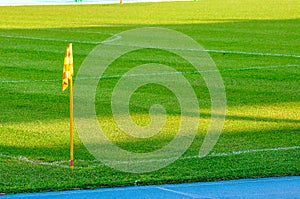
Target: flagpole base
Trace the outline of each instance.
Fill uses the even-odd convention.
[[[70,169],[74,169],[74,160],[70,160]]]

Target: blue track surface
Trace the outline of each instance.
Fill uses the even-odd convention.
[[[265,178],[257,179],[249,179],[214,182],[205,182],[174,185],[146,186],[121,187],[119,188],[105,188],[93,190],[66,191],[62,192],[53,192],[29,194],[6,195],[0,199],[17,198],[24,198],[35,199],[39,198],[44,199],[79,199],[102,198],[120,198],[124,199],[141,198],[139,199],[146,198],[165,199],[169,198],[180,199],[198,198],[205,199],[213,199],[217,198],[222,199],[235,199],[239,198],[248,199],[260,198],[269,199],[285,199],[300,198],[300,176],[296,176],[292,177]]]

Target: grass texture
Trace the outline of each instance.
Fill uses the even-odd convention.
[[[273,176],[300,175],[300,42],[300,4],[295,0],[243,0],[202,0],[198,2],[137,3],[133,4],[113,5],[27,6],[0,7],[0,164],[0,192],[12,193],[121,186],[222,180]],[[104,165],[93,157],[75,134],[75,170],[68,169],[69,149],[69,133],[68,119],[69,115],[68,92],[61,92],[61,81],[63,61],[66,46],[69,42],[73,43],[75,74],[85,58],[97,44],[119,32],[140,27],[165,27],[181,32],[191,37],[209,51],[222,76],[226,90],[227,102],[227,111],[224,129],[211,154],[203,158],[191,158],[197,155],[210,121],[210,102],[209,93],[201,76],[189,73],[185,75],[196,91],[200,106],[201,125],[193,143],[183,156],[165,168],[149,173],[135,174],[118,171]],[[165,106],[168,111],[169,122],[163,134],[147,139],[133,139],[117,131],[109,108],[111,91],[118,79],[109,78],[99,81],[105,92],[98,90],[96,106],[98,119],[113,141],[120,147],[129,151],[142,152],[156,150],[166,145],[173,137],[180,117],[178,104],[172,93],[156,85],[149,85],[141,88],[132,96],[133,103],[159,103]],[[176,56],[153,49],[130,53],[122,58],[107,75],[123,75],[124,68],[149,62],[163,63],[183,71],[187,70],[184,62]],[[148,111],[137,105],[130,107],[132,118],[141,126],[149,123]]]

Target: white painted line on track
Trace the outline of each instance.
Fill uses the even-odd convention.
[[[238,155],[242,154],[255,153],[267,152],[278,151],[283,151],[296,150],[300,149],[300,146],[293,146],[289,147],[281,147],[273,148],[257,149],[253,149],[237,151],[228,152],[214,153],[207,155],[209,157],[220,157]],[[53,166],[57,167],[68,168],[70,167],[66,164],[69,162],[65,160],[52,162],[45,162],[37,160],[33,160],[27,157],[23,156],[16,156],[12,155],[0,154],[0,158],[1,157],[18,160],[32,164],[39,165]],[[99,161],[95,160],[75,160],[76,162],[91,163],[92,163],[92,165],[84,166],[78,166],[75,168],[82,168],[97,167],[105,165]],[[158,162],[166,160],[173,159],[171,158],[167,159],[153,159],[138,161],[117,161],[113,163],[116,164],[128,164],[132,162],[137,163],[141,163]],[[197,156],[186,156],[178,159],[178,160],[197,159],[201,158],[203,157]]]
[[[173,72],[154,73],[142,74],[121,75],[116,75],[97,77],[80,78],[81,80],[88,79],[111,79],[120,78],[124,76],[132,77],[143,76],[148,76],[167,75],[172,75],[183,74],[181,75],[188,74],[192,74],[214,72],[221,72],[240,71],[255,70],[272,69],[276,69],[294,67],[300,67],[300,64],[289,64],[287,65],[282,65],[274,66],[276,65],[264,66],[256,66],[240,68],[231,68],[216,70],[205,70],[199,71]],[[30,83],[49,82],[58,82],[62,80],[60,79],[48,79],[43,80],[0,80],[0,83]],[[76,80],[76,78],[73,79]]]
[[[159,186],[157,186],[158,189],[169,192],[184,196],[192,198],[197,198],[202,199],[200,198],[205,199],[211,199],[207,197],[202,197],[199,195],[192,194],[184,192],[178,191],[177,191],[163,187]]]

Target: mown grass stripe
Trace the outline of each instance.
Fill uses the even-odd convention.
[[[219,53],[231,54],[244,55],[262,56],[273,57],[283,57],[300,58],[300,55],[289,54],[275,53],[254,52],[236,51],[221,50],[215,49],[204,49],[204,50],[185,48],[162,48],[154,46],[149,46],[129,45],[115,44],[111,44],[111,41],[112,42],[122,38],[116,34],[112,35],[112,39],[110,39],[103,41],[95,42],[91,41],[73,40],[62,39],[52,38],[40,38],[36,37],[20,36],[4,35],[0,35],[0,37],[9,38],[23,39],[27,39],[45,41],[69,42],[75,43],[86,44],[97,45],[101,44],[105,45],[126,46],[138,47],[145,48],[150,48],[168,50],[192,51]]]
[[[88,79],[110,79],[119,78],[124,76],[128,77],[145,76],[167,75],[188,74],[204,73],[211,72],[219,72],[238,71],[256,70],[269,69],[275,69],[291,67],[299,67],[300,65],[296,64],[287,64],[289,65],[275,66],[272,65],[268,66],[257,66],[241,68],[232,68],[216,70],[203,70],[199,71],[195,70],[196,71],[179,72],[175,72],[155,73],[141,74],[121,75],[114,75],[110,76],[96,77],[80,78],[81,80]],[[50,79],[46,80],[0,80],[0,83],[31,83],[50,82],[57,82],[62,80],[60,79]],[[74,78],[75,81],[78,78]]]

